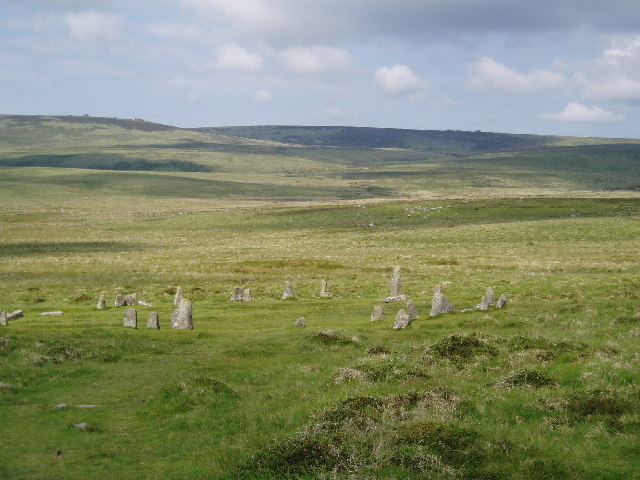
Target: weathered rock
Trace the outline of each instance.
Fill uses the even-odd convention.
[[[377,321],[382,321],[386,320],[386,317],[384,313],[383,309],[381,305],[375,305],[373,309],[373,311],[371,315],[371,320],[372,322]]]
[[[505,294],[501,294],[497,301],[496,306],[498,308],[503,308],[508,302],[508,298]]]
[[[62,311],[52,311],[48,312],[44,312],[39,314],[39,316],[57,316],[62,315],[65,313]]]
[[[434,317],[438,315],[448,313],[453,311],[453,306],[448,300],[444,294],[440,293],[435,293],[433,297],[432,304],[432,308],[430,314],[431,317]]]
[[[241,287],[239,286],[235,286],[233,290],[232,295],[230,299],[232,301],[243,301],[243,291]]]
[[[486,296],[487,303],[490,307],[496,304],[496,301],[494,293],[492,287],[487,287],[486,290],[485,296]]]
[[[117,294],[115,298],[115,302],[114,304],[116,308],[119,307],[121,307],[125,305],[125,298],[123,294]]]
[[[433,290],[434,290],[434,294],[441,294],[442,292],[442,285],[439,285],[435,286]]]
[[[74,428],[84,431],[87,431],[89,427],[89,426],[87,423],[83,422],[82,423],[76,424],[73,425]]]
[[[478,309],[481,310],[485,311],[489,309],[489,302],[486,296],[482,296],[480,304],[478,305]]]
[[[8,321],[6,313],[2,310],[0,310],[0,326],[8,326]]]
[[[58,404],[53,407],[54,410],[59,410],[67,407],[67,404],[61,403],[62,404]]]
[[[324,280],[321,280],[320,294],[320,298],[331,298],[331,294],[329,293],[328,288],[327,282],[323,279]]]
[[[6,315],[7,320],[11,320],[24,317],[24,311],[22,310],[17,310],[11,313]]]
[[[148,317],[147,324],[147,328],[150,329],[154,329],[158,330],[160,329],[159,316],[157,312],[150,312]]]
[[[283,291],[282,299],[285,300],[291,298],[296,298],[296,295],[290,282],[291,281],[286,281],[285,286],[284,293]]]
[[[409,316],[412,321],[418,319],[419,317],[416,306],[413,300],[408,300],[406,309]]]
[[[98,309],[106,309],[106,297],[105,293],[101,293],[96,307]]]
[[[150,307],[154,306],[150,303],[145,301],[138,300],[138,305],[143,306]]]
[[[253,301],[253,296],[250,288],[247,288],[243,291],[242,296],[242,300],[245,301]]]
[[[134,306],[138,305],[137,293],[132,293],[127,295],[124,298],[124,305],[127,306]]]
[[[389,297],[393,298],[394,297],[399,297],[402,293],[402,287],[401,268],[400,266],[396,266],[393,271],[392,278],[390,284],[390,293]]]
[[[300,317],[299,319],[294,322],[294,326],[301,327],[306,327],[306,321],[304,317]]]
[[[411,319],[408,313],[403,309],[401,309],[396,316],[393,327],[393,329],[406,329],[411,323]]]
[[[124,327],[130,327],[136,329],[137,329],[137,312],[135,308],[128,308],[125,310],[124,323]]]
[[[398,301],[407,301],[408,299],[409,298],[404,295],[401,295],[393,297],[388,297],[380,300],[381,302],[388,303]]]
[[[178,286],[174,297],[174,305],[178,306],[182,300],[183,298],[183,294],[181,286]]]
[[[182,299],[177,309],[173,313],[171,319],[171,323],[172,329],[186,329],[191,330],[193,329],[192,308],[192,302],[186,299]]]

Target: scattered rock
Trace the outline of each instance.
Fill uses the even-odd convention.
[[[396,266],[393,271],[392,278],[390,284],[390,294],[389,298],[398,297],[402,295],[402,287],[401,270],[400,266]]]
[[[98,405],[88,404],[82,404],[80,405],[76,405],[76,408],[96,408],[97,406]]]
[[[377,321],[382,321],[386,320],[386,317],[384,313],[383,309],[381,305],[375,305],[373,309],[373,311],[371,315],[371,320],[372,322]]]
[[[411,319],[408,313],[402,308],[398,313],[394,322],[393,329],[406,329],[411,323]]]
[[[291,281],[286,281],[285,286],[284,293],[283,291],[282,299],[285,300],[291,298],[296,298],[296,295],[290,282]]]
[[[150,312],[148,318],[147,324],[147,328],[159,330],[160,328],[159,320],[159,316],[157,312]]]
[[[124,323],[124,327],[130,327],[136,329],[137,329],[137,312],[135,308],[128,308],[125,310]]]
[[[243,291],[242,296],[242,300],[245,301],[253,301],[253,299],[254,299],[251,291],[250,288],[247,288]]]
[[[241,287],[236,285],[233,290],[232,295],[230,299],[230,301],[243,301],[243,291]]]
[[[301,327],[306,327],[306,321],[304,317],[300,317],[299,319],[294,322],[294,326]]]
[[[151,307],[154,306],[150,303],[145,301],[138,300],[138,302],[137,304],[141,306]]]
[[[487,303],[490,307],[496,304],[496,301],[494,293],[492,287],[487,287],[486,289],[486,293],[485,294]]]
[[[127,295],[124,297],[124,305],[127,306],[134,306],[138,305],[137,295],[136,293],[132,293]]]
[[[407,305],[407,312],[411,320],[412,321],[418,319],[419,317],[416,306],[413,300],[408,300]]]
[[[44,312],[39,314],[39,316],[57,316],[62,315],[65,313],[62,311],[52,311],[48,312]]]
[[[0,326],[8,326],[8,321],[6,313],[4,311],[0,310]]]
[[[24,311],[22,310],[17,310],[7,315],[6,318],[7,320],[11,320],[24,317]]]
[[[430,313],[430,317],[434,317],[441,314],[449,313],[453,311],[453,306],[448,300],[444,294],[440,293],[435,293],[433,297],[432,304],[432,308]]]
[[[182,299],[177,309],[173,313],[171,319],[171,323],[172,329],[184,329],[193,330],[192,309],[192,302],[186,299]]]
[[[485,311],[489,309],[489,302],[487,298],[487,296],[482,296],[480,304],[476,307],[479,309]]]
[[[174,297],[174,305],[178,306],[182,300],[183,298],[183,294],[181,286],[178,286]]]
[[[116,308],[121,307],[125,305],[125,299],[123,294],[117,294],[115,298],[115,302],[114,304]]]
[[[106,297],[105,293],[101,293],[96,307],[98,309],[106,309]]]
[[[331,298],[331,294],[329,293],[328,288],[327,282],[323,279],[321,282],[320,294],[320,298]]]
[[[82,423],[76,424],[73,425],[73,427],[80,430],[85,431],[89,428],[89,425],[87,423],[83,422]]]
[[[58,404],[53,407],[53,410],[59,410],[67,407],[67,405],[63,403],[59,404]]]
[[[508,298],[505,294],[501,294],[497,301],[496,306],[498,308],[503,308],[508,302]]]

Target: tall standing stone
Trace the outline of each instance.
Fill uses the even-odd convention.
[[[96,307],[98,309],[106,309],[106,298],[105,293],[101,293]]]
[[[485,295],[486,297],[487,303],[490,307],[496,304],[496,301],[494,293],[492,287],[486,287],[486,291]]]
[[[157,312],[150,312],[148,317],[147,324],[147,328],[150,329],[154,329],[159,330],[160,328],[159,320],[159,316]]]
[[[235,286],[233,290],[232,295],[230,299],[232,301],[243,301],[243,291],[241,287],[239,286]]]
[[[371,321],[373,322],[378,321],[382,321],[386,320],[386,317],[384,313],[383,309],[381,305],[375,305],[373,309],[373,311],[371,315]]]
[[[390,297],[398,297],[402,295],[402,287],[401,268],[400,266],[396,266],[393,271],[392,278],[390,284]]]
[[[121,307],[125,305],[125,298],[123,294],[117,294],[115,298],[115,307]]]
[[[496,304],[497,308],[502,308],[507,304],[508,300],[507,296],[505,294],[501,294]]]
[[[127,295],[124,298],[124,305],[127,306],[134,306],[138,305],[137,293],[132,293]]]
[[[135,308],[128,308],[125,310],[124,323],[124,327],[130,327],[136,329],[137,329],[137,312]]]
[[[177,309],[172,313],[171,321],[172,329],[184,329],[193,330],[192,309],[192,302],[188,300],[183,299]]]
[[[408,300],[406,309],[409,316],[412,321],[418,319],[419,317],[416,306],[413,300]]]
[[[0,326],[8,326],[8,321],[6,313],[2,310],[0,310]]]
[[[247,288],[243,291],[242,296],[242,300],[245,301],[251,301],[254,299],[250,288]]]
[[[447,299],[444,294],[440,293],[435,293],[433,297],[432,304],[432,308],[430,314],[431,317],[434,317],[438,315],[448,313],[453,311],[453,306]]]
[[[291,298],[296,298],[296,295],[290,282],[291,281],[286,281],[285,286],[284,293],[283,291],[282,299],[285,300]]]
[[[402,308],[398,313],[394,322],[393,329],[406,329],[411,323],[411,319],[408,313]]]
[[[328,286],[327,282],[323,279],[324,280],[321,280],[320,294],[320,298],[331,298],[331,295],[328,290]]]
[[[181,286],[178,286],[174,297],[174,305],[178,306],[183,298],[183,294]]]
[[[487,298],[487,296],[482,296],[480,304],[478,307],[480,310],[487,311],[489,308],[489,302]]]

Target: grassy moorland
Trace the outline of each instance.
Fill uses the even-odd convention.
[[[345,479],[634,479],[639,471],[640,395],[637,341],[640,334],[640,195],[633,188],[640,176],[639,162],[633,140],[601,147],[579,139],[517,150],[475,151],[456,158],[448,152],[285,146],[279,138],[245,140],[220,134],[76,117],[74,121],[0,118],[0,309],[26,311],[0,330],[0,478],[15,479],[237,479],[328,478]],[[403,332],[390,328],[402,303],[385,304],[386,322],[369,321],[373,306],[387,294],[394,265],[403,267],[404,292],[416,302],[421,317]],[[168,325],[176,286],[194,303],[194,331],[172,331]],[[115,294],[132,292],[154,307],[138,306],[138,330],[122,328],[123,309],[112,307]],[[459,311],[429,319],[432,289],[439,284]],[[487,285],[511,298],[505,309],[475,310]],[[229,302],[234,284],[253,289],[254,302]],[[149,311],[160,312],[161,331],[144,329]],[[285,279],[293,282],[297,300],[280,301]],[[333,299],[319,299],[320,279],[328,280]],[[101,292],[107,292],[110,308],[100,311],[94,307]],[[172,162],[189,162],[210,170],[193,170]],[[292,326],[301,315],[308,319],[305,329]],[[53,309],[66,312],[61,316],[38,316]],[[72,427],[85,421],[86,431]]]

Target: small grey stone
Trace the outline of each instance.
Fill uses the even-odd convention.
[[[412,321],[418,319],[419,317],[416,306],[413,300],[408,300],[407,305],[407,312],[409,316]]]
[[[137,295],[136,293],[132,293],[127,295],[126,295],[124,299],[124,305],[127,306],[134,306],[138,305]]]
[[[76,408],[96,408],[97,406],[98,405],[88,404],[79,404],[81,405],[76,405]]]
[[[400,266],[396,266],[393,271],[392,278],[390,284],[390,293],[389,297],[399,297],[402,293],[402,287],[401,268]]]
[[[327,282],[323,279],[324,280],[321,280],[320,294],[320,298],[331,298],[331,294],[329,293],[328,288]]]
[[[117,308],[125,305],[125,298],[123,294],[117,294],[115,298],[114,306]]]
[[[59,404],[58,404],[53,407],[54,410],[59,410],[67,407],[67,405],[63,403]]]
[[[174,305],[178,306],[183,298],[183,294],[181,286],[178,286],[174,297]]]
[[[172,329],[182,329],[193,330],[192,307],[192,302],[183,298],[180,303],[177,309],[173,313],[171,319],[171,323]]]
[[[409,298],[404,295],[401,295],[393,297],[389,297],[379,300],[384,303],[389,303],[397,301],[407,301],[408,299]]]
[[[128,308],[125,310],[124,323],[124,327],[130,327],[136,329],[137,329],[137,312],[135,308]]]
[[[371,315],[371,320],[372,322],[377,321],[382,321],[386,320],[386,317],[384,313],[383,309],[381,305],[375,305],[373,309],[373,311]]]
[[[105,293],[101,293],[96,307],[98,309],[106,309],[106,298]]]
[[[243,291],[241,287],[239,286],[235,286],[231,297],[230,300],[233,301],[243,301]]]
[[[292,298],[296,298],[296,295],[290,282],[291,281],[286,281],[285,286],[284,293],[283,291],[282,299],[284,300]]]
[[[247,301],[253,301],[253,299],[254,299],[251,291],[250,288],[247,288],[243,291],[242,296],[242,300],[246,302]]]
[[[494,293],[492,287],[486,287],[486,291],[485,295],[486,297],[487,303],[490,307],[496,304],[496,301]]]
[[[408,313],[402,308],[398,313],[396,317],[394,322],[393,329],[406,329],[411,323],[411,319]]]
[[[11,320],[24,317],[24,311],[22,310],[17,310],[6,316],[7,320]]]
[[[48,312],[44,312],[39,314],[39,316],[57,316],[62,315],[65,313],[62,311],[52,311]]]
[[[486,296],[482,296],[480,304],[478,305],[478,309],[485,311],[489,309],[489,302]]]
[[[81,423],[72,425],[74,426],[73,427],[80,430],[85,431],[89,428],[88,424],[84,422]]]
[[[151,303],[144,301],[138,300],[137,304],[141,306],[152,307],[153,305]]]
[[[294,326],[301,327],[305,327],[306,325],[306,321],[304,317],[300,317],[299,319],[294,322]]]
[[[160,328],[159,320],[159,316],[157,312],[150,312],[148,318],[147,324],[147,328],[159,330]]]
[[[2,310],[0,310],[0,326],[8,326],[8,321],[6,313]]]
[[[433,297],[432,304],[432,308],[430,314],[431,317],[434,317],[438,315],[448,313],[453,311],[453,306],[448,300],[442,293],[435,293]]]
[[[497,308],[502,308],[508,303],[508,299],[506,295],[505,294],[501,294],[496,304]]]

